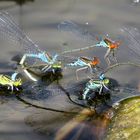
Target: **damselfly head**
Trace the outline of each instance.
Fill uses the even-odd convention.
[[[93,56],[92,64],[94,65],[98,65],[100,62],[99,58],[95,56],[94,58]]]
[[[105,79],[103,80],[104,84],[109,84],[109,79]]]
[[[113,43],[114,47],[114,48],[118,48],[120,46],[121,42],[122,41],[116,41]]]
[[[22,82],[21,78],[19,78],[15,81],[14,82],[14,86],[21,86],[22,84]]]

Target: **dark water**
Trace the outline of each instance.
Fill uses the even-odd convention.
[[[31,39],[39,45],[41,49],[46,50],[52,53],[60,53],[65,50],[69,50],[86,46],[91,43],[85,39],[81,39],[76,33],[76,35],[58,31],[57,26],[59,23],[65,20],[70,20],[78,24],[80,27],[85,29],[96,35],[103,36],[107,34],[114,39],[124,40],[118,54],[119,62],[126,62],[128,61],[139,62],[138,57],[128,49],[125,47],[129,45],[134,49],[139,50],[138,46],[134,40],[129,40],[128,36],[120,35],[120,28],[127,27],[131,28],[132,27],[140,29],[140,4],[133,3],[129,0],[84,0],[40,0],[36,0],[32,3],[28,3],[20,7],[13,2],[1,2],[0,5],[1,9],[4,9],[11,13],[24,31],[29,35]],[[104,139],[104,135],[115,111],[108,106],[102,105],[98,107],[97,113],[86,114],[82,119],[78,115],[77,119],[79,123],[77,125],[72,121],[75,115],[67,115],[40,110],[33,108],[18,101],[13,97],[1,97],[1,105],[0,109],[1,119],[0,121],[1,125],[0,131],[1,131],[0,139],[8,139],[12,140],[45,139],[54,139],[54,137],[58,138],[59,130],[65,133],[65,139],[79,138],[80,139]],[[35,104],[56,109],[70,111],[76,111],[80,113],[85,109],[70,102],[65,94],[65,90],[59,89],[56,84],[51,84],[48,86],[43,85],[39,86],[29,82],[28,87],[29,92],[24,93],[22,97],[28,101]],[[140,95],[138,94],[140,79],[139,72],[139,68],[131,65],[125,65],[123,66],[119,66],[111,70],[106,73],[107,76],[116,80],[121,87],[119,92],[112,94],[111,99],[107,104],[111,105],[115,102],[134,95]],[[7,72],[11,74],[13,70],[13,61],[10,61],[12,57],[18,54],[22,55],[24,53],[24,49],[16,43],[9,40],[4,36],[0,35],[1,46],[0,59],[0,69],[1,73]],[[68,69],[64,70],[64,76],[60,83],[71,95],[72,99],[78,102],[76,94],[78,90],[82,90],[83,86],[79,87],[78,83],[82,82],[86,78],[86,74],[80,74],[80,81],[76,81],[75,74],[75,70],[69,70]],[[103,58],[106,50],[102,49],[94,49],[93,51],[89,50],[68,55],[70,56],[84,56],[93,57],[93,55],[100,57],[102,66],[105,70],[107,66]],[[69,129],[69,122],[73,124],[73,129]],[[64,130],[59,128],[66,125],[67,126]],[[65,130],[69,130],[68,132],[63,131]]]

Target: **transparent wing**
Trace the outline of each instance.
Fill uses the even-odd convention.
[[[12,17],[6,12],[0,12],[0,34],[3,34],[7,36],[5,37],[8,37],[14,41],[20,43],[20,44],[26,52],[31,53],[36,53],[40,51],[41,51],[38,46],[38,45],[33,42],[20,28],[14,21]]]
[[[76,35],[78,37],[83,40],[88,41],[86,42],[91,43],[95,42],[95,41],[97,37],[97,35],[89,32],[85,29],[81,27],[79,27],[81,26],[71,21],[64,21],[62,22],[58,25],[58,30],[63,31],[69,32]]]
[[[121,33],[120,37],[124,40],[123,41],[129,49],[133,54],[134,55],[138,58],[140,58],[140,32],[137,28],[130,26],[126,27],[123,27],[120,29]]]

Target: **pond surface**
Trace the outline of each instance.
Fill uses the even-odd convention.
[[[88,75],[84,72],[79,74],[79,81],[76,81],[75,72],[76,69],[63,69],[63,77],[60,81],[60,83],[63,88],[59,88],[57,84],[52,82],[49,86],[42,85],[40,86],[30,82],[28,84],[28,90],[33,92],[27,92],[20,96],[30,103],[41,106],[69,112],[79,112],[76,114],[66,114],[55,112],[34,108],[19,101],[14,96],[10,97],[1,96],[0,99],[1,106],[0,107],[0,140],[28,140],[32,139],[37,140],[54,140],[52,139],[61,140],[71,140],[78,139],[83,140],[110,139],[135,139],[140,137],[139,134],[139,98],[130,98],[134,96],[139,96],[140,86],[140,68],[132,65],[121,65],[113,68],[106,72],[106,76],[116,80],[118,82],[120,91],[111,95],[111,99],[107,103],[109,104],[99,104],[96,111],[87,109],[70,102],[66,93],[69,92],[69,93],[74,101],[80,103],[77,99],[77,91],[83,89],[86,82],[84,82]],[[122,34],[120,36],[120,29],[123,27],[132,27],[140,29],[140,3],[134,3],[130,0],[80,0],[36,0],[20,7],[13,2],[0,2],[0,8],[5,10],[12,14],[15,20],[30,38],[39,45],[41,49],[46,50],[53,54],[68,50],[84,47],[90,44],[85,38],[81,38],[76,34],[58,31],[57,25],[63,21],[72,21],[82,28],[89,31],[94,34],[101,36],[105,36],[107,34],[112,38],[123,42],[117,54],[119,62],[126,62],[130,61],[139,63],[139,56],[137,56],[129,50],[126,46],[132,46],[135,50],[135,41],[128,38]],[[19,54],[22,55],[24,52],[21,46],[10,40],[7,37],[0,34],[1,47],[0,58],[0,73],[13,73],[13,61],[10,61],[12,57]],[[89,57],[98,56],[101,61],[101,65],[104,69],[108,68],[104,59],[105,49],[100,48],[96,48],[92,50],[94,51],[88,50],[67,55],[71,57],[87,56]],[[118,109],[111,108],[111,104],[122,101],[119,106],[114,107]],[[139,41],[140,36],[134,33]],[[126,97],[131,99],[123,101]]]

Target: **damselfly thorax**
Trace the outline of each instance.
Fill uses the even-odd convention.
[[[108,46],[110,49],[115,49],[119,47],[120,43],[119,41],[113,41],[107,38],[105,38],[104,41]]]
[[[80,57],[80,61],[81,60],[87,64],[90,64],[91,66],[95,66],[99,64],[100,62],[98,58],[97,57],[93,57],[93,59],[90,59],[86,57]]]

